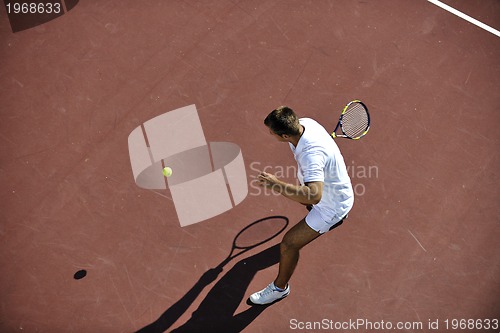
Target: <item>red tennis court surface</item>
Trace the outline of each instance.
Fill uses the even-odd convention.
[[[440,332],[452,331],[453,319],[491,320],[500,318],[499,182],[500,38],[424,0],[389,1],[106,1],[80,1],[68,13],[39,26],[13,33],[4,6],[0,10],[1,213],[0,236],[0,332],[12,332],[367,332],[377,327],[382,332],[428,332],[438,324]],[[252,222],[272,216],[285,216],[292,226],[306,214],[305,208],[284,198],[260,193],[252,182],[260,169],[279,173],[292,182],[295,162],[287,146],[274,141],[261,122],[273,108],[285,104],[333,129],[342,106],[355,97],[366,102],[372,114],[372,129],[361,141],[338,140],[357,192],[355,205],[345,224],[305,247],[291,285],[291,296],[269,307],[251,307],[245,303],[250,294],[265,287],[276,276],[279,236],[233,260],[221,269],[213,269],[227,257],[236,234]],[[181,228],[169,190],[144,190],[134,183],[126,139],[134,128],[159,115],[190,104],[196,105],[207,141],[229,141],[241,147],[249,185],[247,198],[233,209],[205,221]],[[494,0],[472,1],[445,2],[495,28],[500,30],[500,3]],[[73,277],[80,269],[88,272],[81,280]],[[321,321],[321,329],[304,328]]]

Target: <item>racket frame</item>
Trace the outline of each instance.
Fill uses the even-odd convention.
[[[353,140],[358,140],[367,134],[370,128],[370,115],[367,107],[364,103],[359,100],[352,100],[345,106],[341,114],[338,122],[334,130],[331,134],[332,138],[338,138],[336,137],[347,138]],[[347,135],[344,131],[342,127],[342,120],[344,115],[349,107],[352,103],[357,103],[362,105],[367,115],[368,121],[367,127],[362,134],[357,137],[351,137]],[[342,134],[335,134],[339,127],[340,127]]]

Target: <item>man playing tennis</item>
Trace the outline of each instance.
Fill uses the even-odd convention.
[[[269,304],[285,297],[290,293],[290,287],[288,283],[298,262],[300,249],[324,233],[341,224],[353,205],[354,195],[351,183],[344,160],[337,145],[324,127],[312,119],[306,118],[299,119],[291,108],[283,106],[272,111],[263,122],[269,129],[271,135],[281,142],[288,142],[298,165],[297,176],[301,185],[295,185],[283,182],[273,175],[265,172],[260,173],[258,177],[261,186],[266,186],[288,198],[307,206],[309,213],[285,234],[280,245],[280,255],[279,270],[277,278],[262,290],[251,295],[249,300],[255,304]]]

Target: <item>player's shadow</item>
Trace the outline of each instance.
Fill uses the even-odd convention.
[[[205,333],[216,332],[240,332],[246,327],[265,310],[268,306],[251,306],[242,312],[235,314],[245,295],[246,290],[256,273],[279,262],[279,243],[254,255],[239,260],[213,287],[186,323],[172,331],[177,333],[186,332],[192,333],[201,332]],[[159,333],[167,331],[174,323],[185,312],[206,286],[213,282],[223,270],[223,264],[204,273],[192,288],[178,301],[169,308],[154,322],[140,329],[137,333]],[[287,218],[283,217],[288,222]]]

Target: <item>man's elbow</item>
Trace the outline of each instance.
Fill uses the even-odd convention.
[[[316,205],[317,204],[321,201],[322,193],[320,192],[311,192],[308,198],[308,204],[312,205]]]
[[[307,184],[309,188],[308,195],[308,203],[313,205],[318,204],[321,200],[322,199],[323,187],[321,183],[309,183],[311,184]]]
[[[322,198],[322,194],[321,193],[317,193],[319,194],[316,194],[310,197],[310,204],[316,205],[317,204],[320,202]]]

